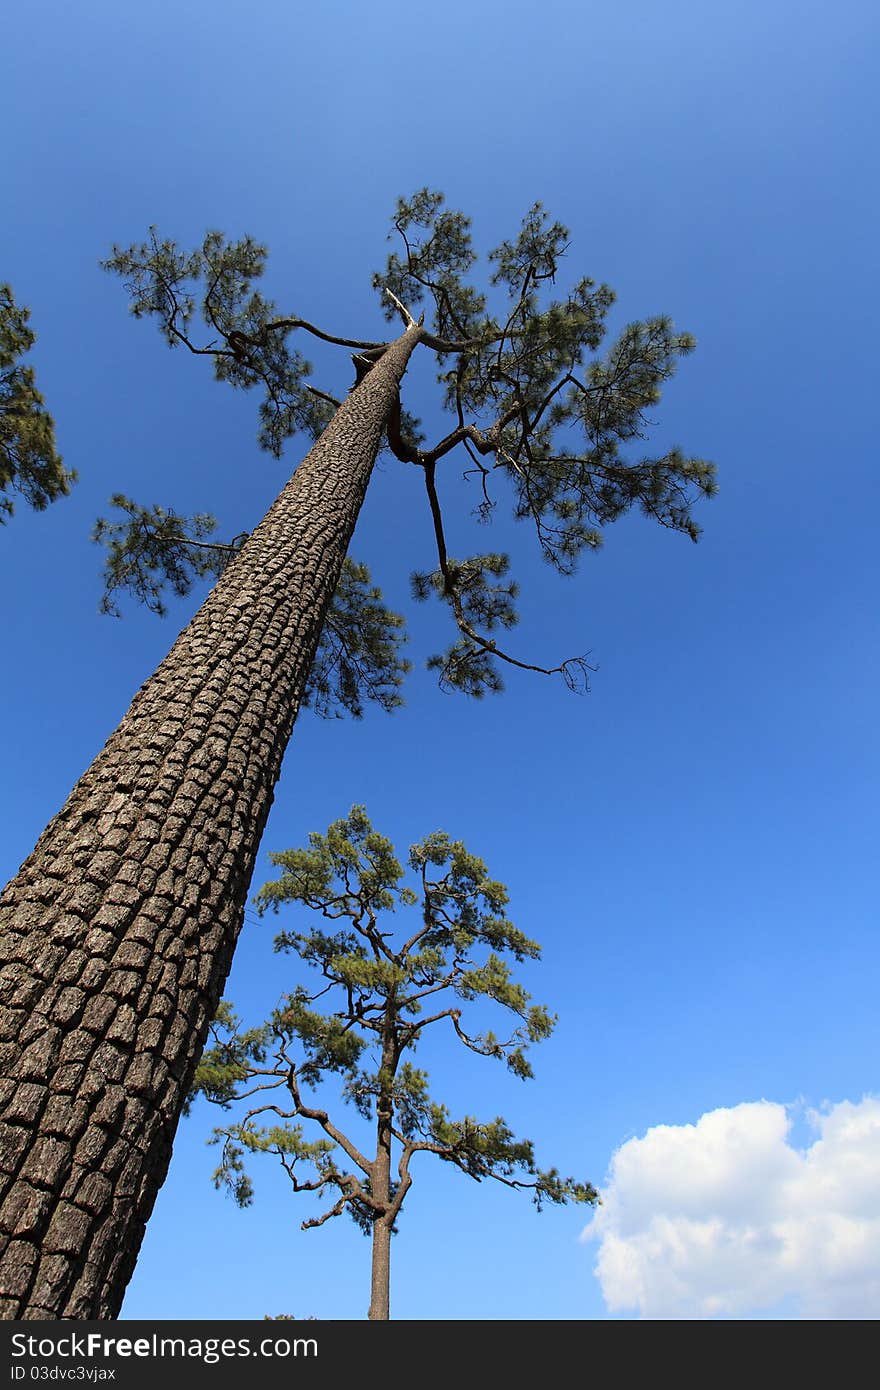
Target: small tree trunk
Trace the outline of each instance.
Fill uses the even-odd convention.
[[[356,387],[152,678],[138,692],[127,714],[0,899],[0,1315],[8,1318],[103,1319],[117,1315],[158,1190],[165,1177],[181,1108],[229,969],[257,853],[283,756],[367,486],[380,439],[419,329],[404,332]]]
[[[387,1081],[382,1084],[377,1101],[377,1140],[376,1155],[371,1176],[371,1194],[384,1208],[383,1214],[373,1222],[372,1241],[371,1296],[368,1318],[372,1320],[390,1320],[390,1245],[394,1218],[389,1212],[391,1201],[391,1179],[393,1100]],[[389,1001],[385,1017],[385,1033],[383,1040],[381,1074],[393,1078],[397,1060],[394,1047],[393,1024],[394,1019],[393,1004]]]
[[[373,1223],[372,1243],[371,1302],[368,1316],[370,1320],[390,1320],[390,1259],[391,1223],[388,1217],[381,1217]]]

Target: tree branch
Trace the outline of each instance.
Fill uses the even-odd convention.
[[[547,675],[560,674],[570,690],[577,691],[587,682],[586,673],[594,669],[584,657],[568,658],[556,667],[547,668],[520,660],[501,649],[494,640],[485,638],[475,630],[466,618],[460,596],[451,575],[443,528],[442,515],[436,489],[434,463],[429,463],[425,468],[425,481],[434,528],[439,567],[445,581],[446,591],[459,629],[479,649],[519,669]]]
[[[413,328],[421,325],[424,321],[424,313],[421,317],[418,322],[414,319],[407,308],[395,294],[386,286],[384,292],[401,314],[404,323],[407,328]]]
[[[334,1206],[319,1217],[305,1220],[301,1223],[301,1230],[305,1230],[319,1227],[334,1217],[341,1214],[344,1210],[350,1199],[348,1194],[343,1194]]]
[[[287,1084],[296,1106],[297,1115],[314,1121],[320,1125],[332,1140],[338,1144],[353,1162],[369,1177],[373,1166],[350,1139],[331,1122],[326,1111],[304,1106],[297,1081],[295,1065],[291,1064],[289,1069]]]
[[[386,427],[386,434],[389,446],[392,452],[401,462],[419,464],[423,462],[423,454],[415,445],[404,439],[401,433],[401,405],[399,391],[393,403]]]
[[[308,321],[296,317],[271,320],[265,326],[265,332],[276,331],[292,331],[300,328],[323,341],[335,345],[366,351],[375,351],[380,354],[390,345],[386,342],[350,339],[328,333]],[[241,334],[243,340],[254,346],[263,346],[261,339]]]

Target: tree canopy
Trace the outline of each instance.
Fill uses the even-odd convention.
[[[585,689],[590,664],[580,656],[546,667],[514,655],[499,639],[517,624],[517,586],[507,553],[478,553],[459,559],[448,554],[437,467],[456,448],[465,454],[479,520],[488,521],[503,497],[517,519],[531,524],[543,559],[561,574],[572,574],[581,555],[602,545],[603,529],[635,506],[671,530],[699,538],[692,504],[716,491],[714,465],[675,448],[652,454],[643,448],[662,389],[695,341],[662,316],[627,324],[604,353],[600,353],[614,292],[584,276],[559,295],[553,290],[569,245],[569,232],[537,203],[528,210],[517,236],[490,251],[488,285],[481,290],[470,280],[476,261],[468,217],[446,208],[443,195],[425,188],[398,203],[393,219],[394,248],[373,281],[388,321],[421,312],[419,344],[435,353],[442,404],[451,417],[451,429],[429,444],[420,419],[400,402],[387,422],[386,445],[397,459],[422,471],[436,547],[435,564],[411,576],[414,599],[437,597],[448,605],[459,635],[447,650],[427,658],[443,686],[477,696],[502,689],[502,664],[561,675],[572,688]],[[297,333],[348,349],[360,380],[386,349],[382,342],[339,336],[279,308],[255,286],[265,271],[268,249],[248,236],[234,242],[214,230],[191,252],[151,231],[147,242],[113,250],[104,266],[124,279],[134,317],[154,317],[167,343],[211,360],[217,381],[260,393],[258,443],[276,457],[296,432],[318,439],[340,402],[312,379],[313,367],[293,343]],[[116,594],[124,589],[162,613],[161,590],[185,593],[196,577],[226,566],[246,535],[226,544],[211,540],[217,522],[208,514],[185,517],[115,496],[119,521],[99,520],[94,538],[110,543],[104,607],[116,612]],[[373,590],[373,604],[363,611],[363,632],[398,626]],[[358,709],[383,682],[367,682],[345,707]],[[353,633],[362,611],[349,589],[347,632]],[[402,671],[392,642],[390,681],[397,688]],[[360,646],[376,649],[368,635]]]

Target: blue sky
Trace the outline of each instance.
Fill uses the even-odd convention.
[[[664,311],[699,340],[658,409],[656,439],[718,463],[720,495],[699,508],[699,546],[635,516],[617,524],[569,582],[543,568],[529,534],[500,517],[496,537],[473,526],[457,460],[444,465],[451,551],[510,548],[524,594],[518,649],[541,661],[589,649],[599,669],[584,700],[538,677],[510,677],[503,696],[477,704],[439,693],[429,672],[414,671],[403,711],[354,723],[302,717],[290,747],[263,848],[288,848],[359,802],[401,848],[439,827],[466,841],[510,887],[513,919],[545,947],[528,985],[561,1019],[528,1084],[438,1055],[438,1090],[462,1108],[507,1116],[547,1161],[609,1187],[602,1279],[579,1210],[535,1213],[526,1199],[427,1168],[413,1189],[395,1244],[391,1311],[402,1318],[844,1315],[857,1307],[837,1291],[755,1279],[754,1301],[725,1293],[722,1257],[659,1304],[644,1281],[608,1276],[612,1236],[627,1270],[650,1255],[654,1282],[674,1246],[656,1236],[665,1190],[645,1177],[662,1145],[640,1139],[674,1130],[697,1166],[716,1111],[755,1141],[757,1184],[768,1152],[831,1164],[828,1134],[876,1132],[877,898],[875,317],[877,310],[877,8],[857,0],[832,9],[819,3],[518,3],[263,3],[258,10],[197,0],[137,8],[40,0],[7,16],[4,278],[32,311],[35,365],[66,462],[81,474],[73,495],[37,517],[22,508],[0,535],[0,573],[5,590],[0,878],[10,877],[198,602],[177,603],[164,623],[127,605],[121,622],[98,615],[100,556],[88,533],[112,491],[218,516],[229,534],[254,525],[305,448],[295,439],[280,464],[255,448],[255,409],[128,317],[121,286],[97,267],[112,245],[142,238],[148,226],[190,243],[211,226],[268,243],[267,290],[282,306],[348,337],[382,332],[369,274],[385,261],[388,218],[397,197],[428,183],[469,214],[481,249],[510,235],[536,198],[573,233],[562,281],[587,273],[618,291],[613,326]],[[369,1247],[349,1222],[302,1235],[302,1213],[267,1162],[256,1173],[257,1203],[244,1214],[210,1187],[209,1112],[184,1122],[123,1311],[128,1317],[364,1316]],[[352,549],[408,618],[416,667],[447,635],[437,615],[408,604],[409,571],[431,566],[429,515],[411,474],[391,459],[377,470]],[[246,926],[227,992],[252,1022],[264,1016],[286,983],[266,923]],[[870,1217],[875,1188],[847,1225],[877,1278],[880,1244]],[[416,364],[407,383],[430,419],[431,374]],[[709,1190],[693,1221],[717,1233],[721,1217]],[[821,1232],[802,1259],[821,1269],[830,1249]],[[323,378],[342,388],[351,371],[343,353]],[[652,1213],[636,1220],[639,1190],[654,1193]]]

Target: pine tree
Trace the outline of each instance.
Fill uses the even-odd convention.
[[[433,659],[443,685],[475,695],[500,688],[502,664],[558,674],[575,688],[586,679],[583,657],[540,666],[500,646],[497,635],[515,625],[516,586],[500,553],[454,559],[447,552],[436,474],[456,447],[466,451],[485,516],[502,488],[511,492],[515,515],[532,523],[543,558],[564,574],[601,539],[601,528],[634,507],[696,540],[692,502],[715,491],[712,465],[673,449],[654,457],[638,453],[649,411],[693,340],[662,317],[628,325],[603,356],[597,355],[613,294],[584,278],[559,299],[550,296],[569,233],[535,206],[517,236],[492,252],[490,298],[465,280],[475,260],[466,218],[445,209],[441,195],[424,190],[398,205],[394,226],[400,244],[375,280],[389,320],[401,316],[404,330],[385,343],[342,338],[277,309],[255,289],[267,252],[249,238],[233,243],[214,232],[191,254],[160,238],[114,252],[107,265],[126,280],[135,317],[155,317],[167,342],[209,359],[219,380],[261,392],[260,443],[275,453],[299,429],[317,440],[265,517],[244,543],[217,548],[208,518],[185,519],[120,498],[126,521],[102,524],[111,559],[109,599],[126,585],[155,604],[165,581],[181,592],[211,552],[221,577],[0,898],[0,1310],[6,1317],[115,1317],[167,1166],[175,1128],[228,973],[259,845],[294,720],[305,697],[340,691],[331,668],[312,676],[328,612],[337,613],[347,551],[381,442],[422,475],[436,539],[436,562],[413,580],[417,598],[435,594],[449,606],[458,634],[447,652]],[[429,446],[399,393],[408,361],[415,350],[433,353],[453,427]],[[290,341],[303,332],[353,352],[357,383],[342,403],[309,380],[309,365]],[[395,623],[377,601],[357,640],[372,655],[366,669],[393,698],[401,670]],[[357,700],[370,693],[353,661],[348,669]],[[194,337],[198,288],[209,341]],[[350,607],[357,625],[364,595],[353,576]]]
[[[19,494],[34,510],[44,510],[49,503],[67,495],[76,477],[75,472],[66,469],[56,449],[54,421],[46,410],[43,397],[37,388],[34,370],[19,361],[33,346],[37,336],[29,326],[30,313],[27,308],[16,305],[11,286],[0,283],[0,525],[13,514],[14,504],[9,492]]]
[[[246,1158],[260,1152],[277,1156],[295,1191],[313,1194],[330,1205],[301,1224],[308,1231],[347,1211],[372,1241],[370,1320],[390,1318],[390,1242],[411,1189],[416,1155],[433,1155],[475,1180],[494,1179],[510,1188],[530,1190],[535,1203],[597,1202],[593,1186],[536,1166],[532,1142],[516,1138],[501,1116],[485,1123],[467,1115],[457,1120],[430,1096],[428,1073],[409,1060],[428,1032],[444,1029],[471,1053],[502,1060],[518,1078],[533,1076],[526,1050],[551,1035],[555,1021],[512,977],[508,960],[537,959],[541,949],[504,916],[509,897],[503,884],[490,879],[485,863],[441,831],[410,848],[408,864],[418,879],[417,891],[408,886],[391,842],[373,830],[363,807],[355,807],[324,834],[311,834],[309,847],[270,855],[283,874],[259,890],[256,900],[260,912],[300,903],[323,919],[308,930],[284,930],[275,937],[275,950],[294,954],[321,977],[313,990],[302,984],[283,997],[265,1024],[243,1031],[231,1004],[224,1000],[211,1027],[211,1042],[197,1067],[193,1091],[241,1116],[215,1130],[212,1142],[221,1145],[221,1160],[213,1179],[245,1207],[254,1199]],[[342,1083],[342,1097],[366,1122],[371,1157],[309,1093],[335,1077]],[[513,1017],[503,1037],[465,1023],[466,1005],[489,999]],[[420,909],[414,930],[394,932],[387,918],[397,907]]]

